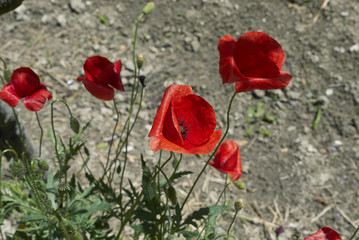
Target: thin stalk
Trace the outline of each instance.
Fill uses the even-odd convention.
[[[209,158],[199,174],[195,180],[192,186],[183,203],[180,209],[180,211],[181,213],[187,201],[193,190],[199,179],[214,156],[220,145],[221,144],[228,133],[230,122],[229,116],[232,104],[234,99],[236,95],[236,93],[235,91],[230,100],[229,106],[227,112],[227,126],[224,134]]]
[[[39,156],[41,159],[41,150],[42,144],[43,134],[43,130],[39,117],[37,112],[35,112],[37,121],[40,129],[40,135],[39,150]]]
[[[5,70],[7,67],[7,66],[5,61],[0,55],[0,59],[3,63],[4,67]],[[4,86],[5,84],[5,82],[2,76],[0,74],[1,81]]]
[[[349,240],[353,240],[355,236],[359,230],[359,226],[354,233]]]
[[[225,178],[224,191],[223,189],[224,195],[223,193],[224,200],[224,204],[226,204],[226,191],[225,190],[227,187],[228,176],[227,174]]]
[[[233,224],[236,219],[236,217],[239,211],[236,211],[231,223],[229,227],[228,226],[227,235],[227,240],[229,240],[230,234],[230,230]]]

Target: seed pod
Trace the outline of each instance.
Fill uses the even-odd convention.
[[[171,186],[167,189],[167,196],[170,200],[174,206],[177,202],[177,198],[175,189]]]
[[[49,170],[49,165],[46,160],[42,159],[38,159],[38,168],[39,166],[40,170],[45,171],[45,172]]]
[[[19,6],[24,1],[22,0],[0,0],[0,15],[1,15],[8,12],[13,10]]]
[[[79,133],[80,125],[78,121],[75,117],[71,116],[70,121],[70,126],[74,133],[77,133],[75,134]]]
[[[244,182],[239,182],[235,183],[238,188],[238,189],[243,190],[247,187],[246,186]]]
[[[58,190],[59,194],[63,194],[62,195],[68,192],[70,189],[67,183],[63,182],[60,182],[58,185]]]
[[[5,68],[4,71],[4,76],[5,80],[9,83],[11,81],[11,77],[12,73],[8,68]]]
[[[238,199],[235,203],[234,207],[235,205],[235,210],[238,212],[239,211],[245,207],[245,201],[242,199]]]

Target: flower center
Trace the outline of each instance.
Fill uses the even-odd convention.
[[[189,129],[190,125],[187,125],[185,120],[179,119],[178,118],[179,123],[180,131],[181,134],[183,139],[186,139],[187,134],[189,133]]]

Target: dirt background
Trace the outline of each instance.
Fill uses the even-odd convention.
[[[301,232],[302,236],[307,236],[324,226],[333,227],[345,239],[349,238],[359,224],[359,80],[359,0],[330,0],[325,7],[322,0],[270,0],[266,1],[250,0],[155,0],[155,10],[142,20],[139,29],[137,53],[143,52],[145,60],[143,73],[148,78],[144,101],[144,107],[130,141],[130,163],[125,177],[133,177],[138,187],[140,182],[139,153],[143,153],[148,161],[155,163],[158,155],[150,150],[147,136],[165,87],[172,83],[193,85],[196,93],[205,98],[215,109],[219,128],[225,129],[225,113],[235,85],[222,85],[218,69],[219,54],[217,48],[219,38],[227,34],[236,38],[248,31],[264,31],[277,40],[282,46],[287,56],[283,70],[292,74],[293,78],[286,89],[238,94],[232,107],[230,134],[227,138],[239,142],[244,173],[241,179],[248,187],[244,192],[231,185],[226,195],[231,203],[240,197],[246,199],[248,205],[239,215],[247,217],[247,221],[237,220],[232,232],[239,239],[274,239],[276,227],[283,225],[286,231],[278,239],[291,239],[296,232]],[[101,169],[98,161],[105,161],[106,151],[102,146],[110,139],[115,117],[112,102],[105,103],[92,97],[75,79],[83,73],[82,66],[88,56],[101,55],[113,61],[121,59],[123,63],[122,77],[127,93],[116,93],[116,101],[124,121],[128,107],[133,69],[131,53],[134,22],[146,1],[80,0],[26,0],[16,11],[0,16],[0,55],[7,60],[9,67],[13,70],[21,66],[28,66],[41,76],[53,95],[54,99],[65,99],[82,124],[92,119],[90,130],[85,135],[91,155],[90,165],[94,169]],[[223,187],[224,175],[209,167],[188,204],[188,211],[214,203]],[[17,109],[37,148],[39,131],[34,114],[28,112],[20,103]],[[55,104],[55,123],[58,133],[65,138],[71,134],[68,125],[68,114],[63,106]],[[265,113],[276,116],[276,123],[263,123],[258,119],[246,120],[248,108],[263,102]],[[201,169],[206,159],[187,155],[182,163],[181,169]],[[194,175],[183,180],[175,186],[182,197],[194,179]],[[234,212],[230,210],[217,220],[222,229],[226,229]],[[50,109],[49,105],[39,112],[43,126],[50,125]],[[53,159],[48,137],[45,137],[43,157]],[[321,120],[314,131],[311,127],[319,105],[322,109]],[[270,131],[270,137],[257,132],[258,128]],[[108,18],[108,26],[99,20],[99,14]],[[75,171],[83,162],[75,160],[72,164]],[[78,178],[87,183],[80,174]],[[251,125],[254,131],[248,134]]]

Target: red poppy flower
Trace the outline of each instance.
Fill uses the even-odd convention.
[[[222,78],[222,83],[236,83],[235,88],[237,92],[242,92],[251,91],[257,89],[264,90],[284,88],[288,85],[292,77],[291,74],[281,71],[285,60],[285,55],[282,48],[278,42],[265,33],[261,32],[248,32],[239,37],[237,41],[232,37],[228,35],[220,39],[218,46],[220,54],[219,71]]]
[[[324,227],[320,229],[316,232],[316,233],[310,236],[305,238],[304,240],[341,240],[341,238],[339,234],[334,230],[328,227]]]
[[[78,77],[77,80],[82,81],[86,89],[94,96],[105,101],[114,99],[114,88],[120,91],[125,91],[121,80],[120,73],[122,65],[120,60],[114,63],[110,62],[109,60],[104,57],[100,56],[92,56],[87,59],[83,67],[86,77]]]
[[[0,99],[4,101],[14,108],[23,97],[24,99],[24,104],[26,108],[30,111],[37,111],[41,110],[45,103],[47,98],[49,100],[53,97],[48,91],[45,85],[41,83],[39,78],[37,74],[33,72],[30,68],[25,67],[21,67],[12,72],[10,83],[7,83],[0,92]]]
[[[227,140],[221,144],[216,153],[213,161],[209,162],[210,165],[214,167],[218,170],[224,173],[226,173],[230,175],[233,182],[237,180],[241,177],[242,173],[242,169],[240,156],[240,152],[237,144],[232,140]]]
[[[153,151],[158,151],[159,149],[188,154],[206,154],[213,150],[220,139],[222,132],[221,130],[214,130],[216,126],[216,118],[214,110],[209,103],[199,96],[194,94],[190,86],[173,84],[166,89],[160,106],[155,117],[153,125],[148,137],[153,137],[150,141],[150,146]]]

